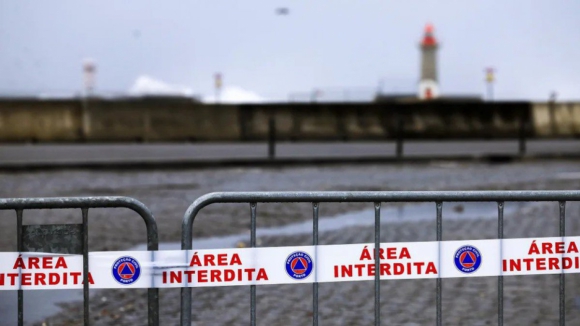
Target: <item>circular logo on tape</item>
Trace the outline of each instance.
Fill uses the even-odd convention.
[[[112,274],[116,281],[122,284],[127,285],[131,284],[138,280],[141,271],[139,262],[132,257],[128,256],[124,256],[117,259],[114,263],[112,267]]]
[[[482,261],[482,257],[478,249],[470,245],[466,245],[459,248],[455,253],[454,258],[454,262],[457,269],[462,272],[469,274],[475,272],[480,266]]]
[[[294,279],[299,280],[306,278],[310,275],[313,269],[313,260],[306,252],[298,251],[291,254],[286,258],[285,265],[286,271],[288,275]]]

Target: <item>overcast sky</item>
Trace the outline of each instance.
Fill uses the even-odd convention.
[[[288,93],[316,88],[339,88],[376,87],[379,79],[385,78],[385,91],[415,92],[419,74],[419,43],[425,23],[432,22],[441,45],[439,53],[439,75],[442,94],[484,93],[484,68],[491,65],[497,69],[496,99],[547,99],[551,90],[557,90],[560,99],[580,99],[580,0],[490,0],[482,1],[420,0],[390,1],[386,0],[328,1],[275,0],[135,1],[46,1],[0,0],[0,93],[77,92],[82,86],[81,64],[84,58],[93,57],[97,65],[96,89],[108,92],[127,92],[140,76],[148,76],[157,80],[190,88],[197,94],[212,94],[214,72],[222,72],[225,86],[233,86],[254,92],[266,98],[285,97]],[[289,7],[289,15],[281,16],[274,13],[277,7]]]

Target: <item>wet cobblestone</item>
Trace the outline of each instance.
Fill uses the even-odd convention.
[[[179,242],[181,219],[186,208],[195,198],[212,191],[268,190],[347,190],[546,189],[580,189],[580,180],[562,178],[561,174],[580,170],[577,164],[562,162],[536,162],[504,165],[458,164],[396,166],[392,165],[341,166],[277,169],[226,169],[179,171],[68,171],[2,174],[1,197],[40,196],[122,195],[138,198],[153,211],[158,221],[161,241]],[[504,279],[506,325],[552,325],[558,322],[558,275],[512,276]],[[443,281],[443,325],[492,325],[497,323],[497,277],[447,279]],[[401,280],[381,282],[381,316],[384,325],[432,325],[435,321],[435,280]],[[320,285],[320,325],[372,325],[374,315],[373,282],[345,282]],[[259,325],[303,325],[312,323],[312,285],[274,285],[257,287],[257,316]],[[193,315],[194,325],[249,325],[249,287],[194,288]],[[89,210],[91,250],[123,250],[144,242],[144,227],[136,215],[127,210]],[[146,290],[92,290],[91,309],[91,325],[125,325],[146,324]],[[518,209],[505,218],[505,238],[558,235],[558,208],[556,202]],[[194,225],[194,238],[247,232],[249,224],[249,210],[247,205],[214,205],[203,211]],[[444,216],[443,232],[444,240],[491,239],[497,236],[497,220],[485,218],[446,221]],[[259,227],[277,226],[312,218],[311,206],[307,204],[259,204],[258,223]],[[435,221],[383,223],[381,233],[383,242],[435,240]],[[320,244],[372,242],[373,226],[358,226],[338,231],[321,232]],[[567,275],[566,300],[567,324],[580,324],[580,275]],[[80,211],[51,210],[45,211],[25,212],[25,224],[71,222],[80,222]],[[179,289],[161,289],[161,325],[177,325],[179,321]],[[82,302],[62,304],[63,312],[45,319],[48,325],[82,325]],[[0,212],[0,250],[7,251],[15,250],[15,212]],[[311,243],[311,235],[259,238],[261,246],[302,245]],[[328,217],[344,212],[372,208],[367,204],[321,204],[321,216]],[[580,234],[580,206],[571,202],[567,208],[567,233],[574,236]]]

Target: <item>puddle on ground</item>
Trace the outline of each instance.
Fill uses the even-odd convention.
[[[418,204],[409,204],[397,207],[387,207],[381,209],[381,224],[435,220],[436,216],[435,203],[420,203]],[[495,203],[485,202],[471,202],[469,203],[444,203],[442,214],[444,221],[462,219],[497,218],[498,211]],[[319,233],[338,230],[345,228],[357,226],[374,226],[374,209],[365,210],[346,213],[330,217],[320,217],[319,222]],[[215,249],[236,247],[238,243],[249,239],[249,233],[239,233],[241,234],[193,239],[193,249]],[[312,220],[311,220],[276,227],[256,229],[256,237],[285,236],[308,234],[312,234]],[[510,203],[504,209],[504,217],[521,210],[528,209],[542,203],[522,202]],[[159,245],[160,250],[179,250],[182,246],[177,242],[166,242]],[[142,244],[128,250],[146,250],[146,245]]]
[[[24,323],[28,324],[36,322],[41,322],[45,318],[55,314],[61,311],[58,303],[74,302],[83,300],[83,294],[82,290],[34,290],[32,291],[24,291],[23,298]],[[17,297],[17,291],[0,291],[0,317],[0,326],[8,326],[17,325],[17,316],[18,312]]]

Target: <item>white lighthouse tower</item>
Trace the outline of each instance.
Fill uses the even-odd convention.
[[[436,53],[438,48],[438,44],[433,33],[434,29],[432,24],[426,24],[423,38],[420,44],[421,52],[421,78],[419,82],[419,90],[418,97],[423,100],[428,100],[436,98],[439,96],[439,87],[437,75],[437,62]]]

